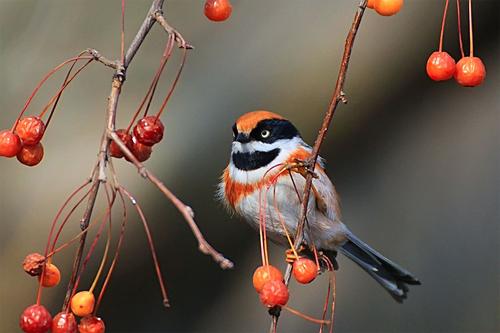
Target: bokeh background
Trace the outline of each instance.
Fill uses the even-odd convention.
[[[482,87],[464,89],[452,81],[437,84],[426,78],[425,65],[428,55],[437,48],[443,1],[407,1],[401,13],[389,18],[367,11],[355,44],[345,90],[350,103],[340,106],[322,151],[342,200],[344,221],[366,242],[416,274],[424,284],[413,289],[404,305],[396,304],[366,273],[344,258],[339,259],[335,332],[499,332],[500,113],[499,88],[499,1],[474,0],[475,51],[483,60],[489,73]],[[232,271],[224,271],[197,250],[196,242],[181,217],[156,188],[141,179],[127,162],[117,161],[120,179],[142,204],[150,222],[173,307],[164,310],[143,230],[135,215],[131,217],[122,255],[100,311],[110,332],[266,332],[270,321],[251,285],[251,274],[259,262],[258,235],[238,218],[230,216],[214,198],[218,178],[229,157],[232,123],[242,112],[267,108],[288,117],[300,128],[306,141],[313,142],[333,89],[345,37],[358,1],[294,0],[233,0],[234,10],[229,22],[213,24],[204,17],[202,0],[166,0],[167,19],[197,48],[190,53],[184,74],[163,118],[166,127],[165,136],[147,164],[178,196],[195,209],[198,223],[210,242],[237,264]],[[42,165],[30,169],[12,160],[0,159],[0,332],[18,332],[18,314],[35,299],[36,283],[23,273],[20,264],[26,253],[43,250],[50,222],[67,195],[89,174],[97,153],[112,71],[94,63],[67,89],[54,120],[44,139],[46,154]],[[89,46],[112,58],[118,58],[120,1],[0,0],[0,125],[9,128],[37,81],[52,67]],[[120,102],[117,125],[125,126],[146,90],[167,39],[164,33],[156,26],[131,64]],[[320,315],[327,280],[323,276],[307,287],[292,284],[290,305],[312,315]],[[151,1],[128,0],[127,4],[126,40],[130,42]],[[279,332],[316,332],[318,327],[284,312],[280,322]],[[458,59],[455,5],[451,2],[444,47]],[[57,75],[41,92],[28,113],[37,113],[63,79]],[[54,313],[59,309],[64,293],[64,282],[60,288],[44,292],[43,303]],[[165,95],[180,58],[176,53],[158,90]],[[73,254],[71,250],[55,258],[67,280]],[[282,250],[273,247],[271,261],[284,268]],[[95,269],[95,259],[81,285],[88,286]],[[65,237],[77,232],[77,215]]]

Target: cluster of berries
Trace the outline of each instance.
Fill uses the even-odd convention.
[[[486,70],[481,58],[473,56],[473,38],[471,1],[469,1],[469,26],[470,48],[470,56],[464,56],[461,33],[460,18],[460,4],[457,0],[458,29],[459,33],[459,41],[462,58],[456,64],[455,60],[449,53],[442,50],[444,30],[446,19],[449,0],[446,0],[443,16],[440,38],[439,47],[438,51],[433,52],[428,59],[426,66],[428,77],[435,81],[445,81],[454,78],[458,84],[467,87],[474,87],[480,85],[484,80],[486,76]]]
[[[19,324],[21,329],[27,333],[44,333],[50,330],[54,333],[105,333],[105,327],[104,322],[93,314],[95,299],[91,291],[81,291],[73,296],[71,300],[71,313],[69,310],[60,312],[53,317],[44,306],[37,303],[27,307],[21,315]],[[49,288],[58,285],[61,279],[61,274],[57,266],[53,264],[42,255],[38,253],[31,253],[24,259],[23,266],[25,272],[32,276],[37,276],[41,285]],[[75,315],[82,317],[78,325],[76,321]]]
[[[18,121],[13,130],[4,130],[0,131],[0,156],[6,157],[10,158],[16,156],[21,163],[28,166],[34,166],[40,163],[43,157],[44,153],[43,145],[40,142],[44,134],[45,128],[44,122],[38,116],[30,116],[21,119]]]
[[[164,130],[164,126],[158,116],[146,116],[139,120],[133,129],[132,133],[131,135],[127,129],[120,129],[116,131],[117,134],[133,154],[140,162],[144,162],[151,156],[152,150],[152,146],[161,141],[163,137]],[[123,153],[119,146],[115,142],[111,142],[109,149],[110,154],[112,157],[119,158],[125,157],[129,161],[130,161]]]
[[[253,285],[255,289],[259,294],[260,300],[264,306],[271,308],[277,306],[285,306],[289,299],[289,291],[284,282],[283,276],[280,270],[271,265],[264,265],[257,268],[253,275]],[[313,281],[318,274],[318,267],[314,261],[307,258],[299,258],[294,261],[292,272],[296,281],[302,284],[307,284]]]

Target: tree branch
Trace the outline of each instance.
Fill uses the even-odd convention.
[[[297,250],[303,241],[304,235],[303,231],[306,221],[310,193],[312,185],[314,170],[321,146],[326,136],[339,102],[347,103],[343,89],[354,41],[364,13],[367,4],[367,0],[361,0],[359,4],[350,29],[346,38],[345,45],[337,80],[331,101],[314,144],[308,164],[310,172],[306,174],[306,182],[303,194],[302,201],[301,212],[295,236],[294,246]],[[275,332],[278,321],[279,314],[279,310],[272,313],[272,322],[270,332]],[[288,285],[291,277],[292,267],[289,263],[285,273],[285,284]]]
[[[115,70],[106,111],[106,126],[102,136],[98,156],[97,166],[93,170],[91,175],[92,186],[84,213],[81,222],[81,229],[84,230],[88,227],[100,185],[106,181],[106,171],[109,153],[109,145],[112,139],[116,142],[126,155],[139,169],[142,176],[147,178],[161,190],[183,215],[199,243],[199,248],[203,253],[208,254],[223,268],[232,268],[234,264],[218,252],[205,240],[193,218],[194,213],[191,208],[183,203],[160,181],[139,162],[117,136],[115,132],[115,120],[121,88],[125,80],[127,68],[142,44],[155,22],[159,22],[169,34],[174,34],[177,41],[187,48],[189,47],[180,34],[168,24],[161,14],[164,0],[154,0],[143,22],[126,53],[123,64],[119,61],[112,61],[102,56],[95,49],[87,49],[88,53],[92,55],[94,59]],[[72,275],[68,284],[63,310],[68,309],[71,296],[81,268],[81,262],[85,246],[87,232],[83,233],[80,239],[79,246],[76,252],[73,266]]]

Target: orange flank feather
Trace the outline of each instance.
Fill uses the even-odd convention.
[[[260,111],[255,111],[247,113],[243,115],[237,119],[236,124],[238,131],[244,133],[248,133],[255,128],[256,124],[262,120],[269,119],[284,119],[283,117],[275,113],[269,111],[259,110]]]
[[[267,173],[265,177],[257,182],[251,183],[242,183],[234,181],[231,177],[229,171],[229,166],[224,171],[222,178],[223,182],[225,185],[225,196],[228,204],[234,208],[239,202],[243,198],[249,195],[258,189],[265,187],[263,186],[271,185],[273,181],[277,181],[274,177],[283,169],[279,167],[274,168]],[[298,149],[289,156],[285,165],[294,163],[298,161],[306,161],[310,156],[310,151],[303,149]],[[316,171],[324,172],[318,162],[316,165]],[[286,173],[281,173],[277,178],[288,175],[287,171]]]

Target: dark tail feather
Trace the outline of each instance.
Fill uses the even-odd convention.
[[[353,235],[349,233],[347,242],[338,250],[352,260],[367,272],[380,284],[387,290],[396,301],[401,302],[407,297],[408,285],[420,285],[420,281],[409,272],[399,266],[383,256],[379,253]]]

